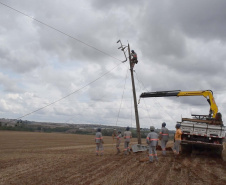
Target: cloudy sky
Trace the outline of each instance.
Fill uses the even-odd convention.
[[[187,91],[212,89],[214,96],[220,112],[224,115],[226,108],[226,87],[225,83],[226,77],[226,1],[222,0],[164,0],[160,1],[148,0],[126,0],[122,1],[116,0],[112,1],[106,0],[73,0],[59,1],[48,0],[42,1],[28,0],[0,0],[0,118],[18,119],[38,121],[69,123],[85,123],[118,126],[136,126],[135,121],[130,72],[128,62],[121,63],[125,58],[123,52],[117,48],[121,46],[116,42],[120,39],[124,45],[128,45],[137,52],[139,62],[135,67],[134,74],[138,99],[141,92],[154,91],[178,90]],[[142,99],[138,106],[141,128],[153,125],[159,129],[162,122],[166,122],[169,129],[173,129],[176,122],[181,120],[181,117],[188,117],[192,114],[208,114],[209,106],[204,97],[171,97],[169,98],[154,98]]]

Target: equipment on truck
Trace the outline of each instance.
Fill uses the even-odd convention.
[[[173,91],[165,91],[149,92],[145,92],[140,95],[140,98],[159,97],[178,96],[176,97],[183,96],[204,96],[207,100],[210,106],[209,115],[193,115],[192,114],[193,118],[182,118],[182,121],[177,123],[181,126],[182,133],[183,131],[181,145],[182,153],[186,152],[190,152],[194,149],[203,150],[208,150],[208,152],[213,151],[218,154],[222,155],[223,147],[223,143],[225,136],[225,128],[223,124],[221,113],[218,112],[218,108],[216,104],[213,96],[213,92],[211,90],[195,91],[184,91],[177,90]]]

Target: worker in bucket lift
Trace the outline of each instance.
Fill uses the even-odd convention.
[[[132,60],[131,58],[131,63],[132,69],[134,67],[135,63],[137,64],[138,63],[137,56],[137,55],[133,49],[131,52]]]
[[[117,155],[121,152],[119,146],[120,148],[120,145],[122,137],[121,131],[118,131],[118,135],[116,137],[117,141],[116,139],[116,147],[117,151],[116,155]]]
[[[127,155],[129,151],[129,155],[130,153],[130,149],[129,144],[132,137],[132,134],[130,130],[129,132],[130,128],[128,127],[127,127],[125,132],[124,133],[124,155]]]
[[[154,126],[150,126],[150,131],[151,131],[147,136],[146,141],[149,146],[149,159],[148,163],[152,163],[154,158],[155,158],[156,161],[158,161],[157,153],[156,151],[156,147],[158,144],[158,135],[155,131],[154,133],[155,130]]]
[[[166,155],[166,145],[168,141],[169,137],[169,131],[166,127],[166,123],[164,121],[162,124],[162,127],[159,134],[159,138],[161,141],[162,154],[165,155]]]
[[[103,137],[101,132],[101,128],[98,128],[96,134],[95,138],[96,148],[96,155],[98,156],[99,155],[103,155],[103,142],[104,144]]]
[[[176,156],[180,155],[179,154],[180,147],[181,139],[182,132],[180,128],[181,125],[180,124],[176,124],[175,129],[176,127],[176,132],[174,138],[174,142],[173,151],[175,155]]]

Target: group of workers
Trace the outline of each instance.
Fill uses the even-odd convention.
[[[149,160],[148,162],[152,163],[154,160],[154,158],[157,162],[158,160],[156,149],[159,140],[161,140],[162,155],[165,156],[166,154],[166,146],[169,139],[169,131],[166,127],[166,123],[164,122],[163,121],[162,126],[162,127],[158,135],[155,131],[155,130],[154,126],[150,126],[150,132],[147,136],[146,141],[148,145],[149,149]],[[120,132],[119,130],[117,134],[115,128],[112,136],[115,140],[116,138],[116,148],[117,152],[116,155],[117,155],[121,152],[120,150],[120,146],[122,138],[124,138],[124,155],[127,155],[131,153],[130,147],[129,146],[132,136],[132,134],[129,127],[127,127],[125,133],[124,131],[123,137],[121,131]],[[182,132],[180,128],[180,124],[176,124],[175,129],[176,127],[176,132],[174,138],[174,145],[172,149],[176,157],[179,155],[179,149],[181,141],[181,138]],[[103,143],[104,143],[102,134],[100,128],[98,128],[96,134],[95,140],[96,146],[96,155],[103,155]]]
[[[164,121],[162,124],[162,127],[159,133],[159,136],[155,131],[155,130],[154,126],[151,126],[150,129],[151,132],[147,135],[146,141],[149,147],[149,162],[152,163],[154,159],[154,157],[157,162],[158,160],[157,154],[156,150],[156,146],[158,145],[158,140],[161,140],[161,144],[162,154],[164,157],[166,154],[166,146],[169,139],[169,131],[166,127],[166,123]],[[172,149],[175,155],[176,156],[180,155],[179,154],[181,139],[182,132],[180,128],[180,124],[176,124],[175,129],[176,127],[176,132],[174,138],[174,145]]]
[[[154,126],[150,126],[150,132],[147,136],[146,141],[148,145],[149,149],[149,162],[153,163],[154,157],[157,162],[158,160],[156,149],[157,144],[158,146],[158,141],[161,140],[162,155],[165,156],[166,154],[166,146],[169,139],[169,131],[166,127],[166,123],[164,122],[163,121],[162,126],[162,127],[159,133],[159,136],[155,131],[155,130]],[[113,139],[116,139],[116,148],[117,152],[116,155],[117,155],[121,152],[120,150],[120,146],[122,138],[124,137],[124,155],[130,154],[131,153],[129,145],[132,137],[132,134],[129,127],[127,127],[125,133],[124,131],[123,137],[121,131],[117,131],[119,132],[117,134],[115,128],[114,131],[112,135]],[[176,157],[177,156],[179,155],[179,147],[180,147],[182,131],[180,129],[180,124],[176,124],[175,129],[176,127],[176,132],[174,138],[174,145],[172,149]],[[103,155],[103,144],[104,142],[100,127],[99,129],[98,127],[95,139],[96,147],[96,155]],[[133,70],[134,66],[134,65],[138,63],[137,55],[135,51],[131,50],[131,67]]]
[[[95,140],[96,146],[96,155],[103,155],[103,142],[104,144],[102,133],[100,128],[98,128],[96,134]],[[129,144],[132,137],[132,134],[129,127],[127,127],[125,132],[124,133],[124,153],[126,156],[129,152],[130,155],[130,149]],[[119,147],[121,142],[122,136],[121,131],[118,131],[118,133],[114,132],[117,130],[114,130],[113,137],[116,137],[116,145],[117,153],[115,154],[119,154],[120,152],[120,151]],[[133,70],[134,66],[134,65],[138,63],[137,55],[135,51],[133,50],[131,50],[131,67]]]
[[[116,131],[115,129],[112,135],[113,139],[116,139],[116,147],[117,153],[115,154],[119,154],[121,152],[120,150],[120,146],[122,138],[124,137],[124,154],[126,155],[131,153],[129,145],[132,137],[132,134],[130,130],[130,127],[127,127],[125,132],[124,133],[123,137],[120,130],[117,134],[115,131]],[[104,142],[100,127],[99,129],[98,127],[95,138],[96,148],[96,155],[103,155],[103,144]]]

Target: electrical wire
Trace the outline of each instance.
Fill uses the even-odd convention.
[[[123,63],[119,63],[119,64],[115,66],[115,67],[108,71],[103,74],[94,80],[85,85],[78,89],[63,97],[57,100],[52,102],[52,103],[47,104],[47,105],[40,108],[24,115],[20,117],[16,118],[19,119],[20,119],[34,113],[46,108],[66,98],[78,92],[91,84],[95,82],[109,73]]]
[[[154,98],[154,99],[159,106],[164,110],[165,110],[165,112],[174,122],[175,120],[169,113],[168,115],[168,113],[164,107],[158,102],[156,98]],[[138,78],[138,76],[136,72],[135,72],[137,80],[140,81]],[[141,83],[142,85],[144,84],[142,83]],[[145,101],[144,100],[144,102],[145,102]],[[178,121],[176,121],[176,122],[177,122]]]
[[[148,116],[152,124],[153,124],[153,121],[152,120],[149,112],[145,101],[144,100],[144,105],[145,103],[146,110],[148,114]],[[135,71],[137,82],[138,80],[138,84],[140,88],[140,90],[142,90],[141,85],[142,84],[143,85],[143,83],[140,82],[138,78],[137,74]],[[144,87],[145,86],[143,86],[143,87]]]
[[[70,35],[58,29],[43,22],[25,13],[24,13],[21,11],[8,5],[1,2],[0,3],[0,4],[4,6],[21,14],[41,24],[46,26],[47,27],[52,29],[58,32],[71,38],[72,39],[73,39],[91,48],[103,54],[115,59],[119,61],[123,61],[119,59],[99,49],[89,44],[85,43],[85,42]]]
[[[74,37],[56,28],[41,21],[19,10],[1,2],[0,3],[0,4],[4,6],[21,14],[43,25],[64,35],[68,36],[68,37],[77,41],[91,48],[100,52],[101,53],[106,55],[119,61],[123,61],[119,59],[97,48],[91,45],[86,43],[81,40]],[[79,89],[65,96],[64,97],[57,100],[45,106],[31,112],[22,116],[21,116],[16,119],[20,119],[34,113],[52,105],[72,95],[72,94],[76,93],[84,88],[98,80],[110,72],[121,64],[120,62],[120,64],[116,66],[111,70],[105,73],[96,79],[87,84]]]
[[[116,125],[117,126],[119,116],[121,108],[123,98],[125,89],[126,82],[129,69],[128,71],[127,69],[126,77],[125,78],[125,82],[123,91],[120,105],[117,118]]]

